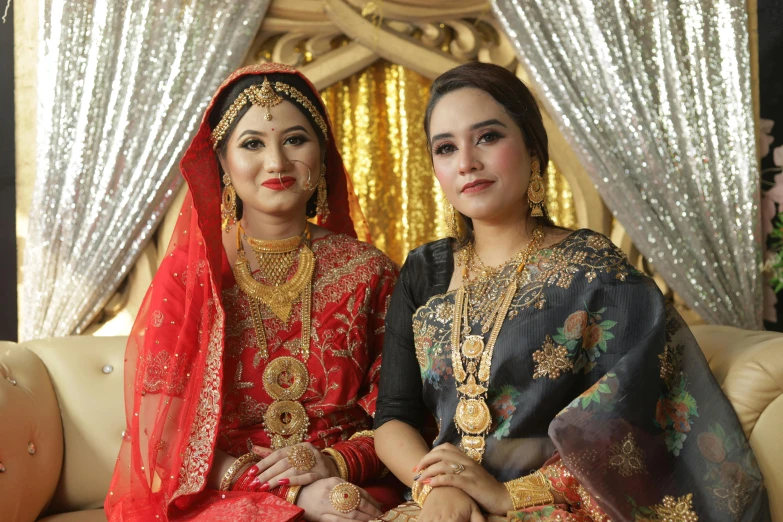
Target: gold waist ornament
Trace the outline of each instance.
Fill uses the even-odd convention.
[[[457,429],[461,436],[460,449],[477,462],[481,462],[486,446],[485,438],[492,426],[492,416],[486,401],[489,384],[494,347],[518,287],[515,273],[506,287],[498,304],[492,308],[491,313],[481,322],[485,325],[492,324],[492,328],[482,327],[482,332],[490,334],[486,344],[483,335],[472,335],[469,317],[470,299],[468,288],[470,268],[478,264],[471,258],[476,257],[475,250],[469,248],[467,257],[462,260],[463,270],[463,282],[456,294],[451,337],[452,353],[451,351],[452,364],[459,400],[454,419]],[[535,231],[533,237],[520,256],[515,256],[512,260],[520,259],[515,272],[522,273],[530,257],[537,249],[544,239],[543,227],[539,226]],[[479,288],[486,289],[490,282],[483,280]],[[496,271],[485,278],[497,276],[501,271]]]

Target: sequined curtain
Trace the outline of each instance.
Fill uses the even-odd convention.
[[[760,267],[759,187],[751,91],[747,17],[744,0],[647,0],[635,3],[624,0],[552,0],[545,2],[493,0],[493,9],[531,75],[537,92],[572,144],[607,205],[625,227],[632,240],[676,292],[709,322],[760,329],[762,304]]]
[[[408,252],[422,244],[445,236],[445,200],[432,170],[422,126],[431,80],[401,66],[381,60],[362,71],[325,89],[321,93],[334,125],[336,137],[347,168],[350,172],[375,245],[398,263],[403,262]],[[546,177],[548,188],[548,205],[556,222],[569,227],[575,226],[576,218],[571,189],[565,178],[551,162]]]
[[[123,279],[161,217],[180,180],[175,166],[197,127],[210,96],[229,72],[239,66],[257,31],[270,0],[250,0],[246,2],[162,0],[138,0],[82,2],[43,0],[39,6],[39,29],[37,171],[24,264],[22,339],[75,334],[88,324]]]

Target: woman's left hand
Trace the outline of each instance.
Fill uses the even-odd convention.
[[[477,504],[486,512],[499,515],[503,515],[514,509],[510,494],[504,485],[496,480],[493,476],[478,463],[450,443],[445,443],[436,447],[421,459],[414,471],[420,471],[417,480],[433,487],[448,486],[459,488],[474,499]]]
[[[330,459],[309,442],[283,448],[269,453],[270,449],[259,446],[254,446],[252,452],[258,455],[268,455],[255,465],[258,469],[256,477],[250,485],[251,491],[268,491],[282,485],[293,485],[306,486],[318,480],[330,477],[339,477],[339,473],[334,464]],[[296,465],[301,469],[296,469],[292,463]],[[293,451],[293,458],[288,457]]]

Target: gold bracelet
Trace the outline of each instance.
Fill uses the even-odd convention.
[[[547,505],[554,504],[554,497],[550,489],[550,484],[548,479],[538,470],[529,475],[503,483],[510,495],[513,503],[514,510],[520,510],[535,506]]]
[[[374,438],[374,431],[372,430],[363,430],[355,433],[348,439],[349,441],[357,438],[364,437]]]
[[[230,488],[237,474],[249,463],[254,463],[260,461],[260,457],[252,453],[248,453],[241,456],[233,462],[226,472],[221,480],[219,487],[219,490],[226,491]]]
[[[341,479],[348,481],[349,477],[349,472],[347,464],[344,458],[340,452],[332,448],[326,448],[321,451],[332,459],[336,466]]]
[[[422,508],[427,497],[433,489],[429,484],[424,485],[417,481],[414,481],[412,488],[412,497],[415,502]]]
[[[286,494],[286,500],[290,503],[295,505],[300,491],[302,486],[297,485],[293,486],[290,486]]]

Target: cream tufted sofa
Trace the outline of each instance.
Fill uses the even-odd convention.
[[[49,522],[88,522],[105,520],[102,507],[124,427],[123,372],[124,338],[82,336],[26,342],[22,344],[0,343],[0,462],[6,471],[0,472],[0,522],[30,522],[40,518]],[[696,326],[693,330],[709,361],[715,375],[734,406],[759,460],[769,490],[774,522],[783,522],[783,361],[783,335],[765,332],[750,332],[728,327]]]

